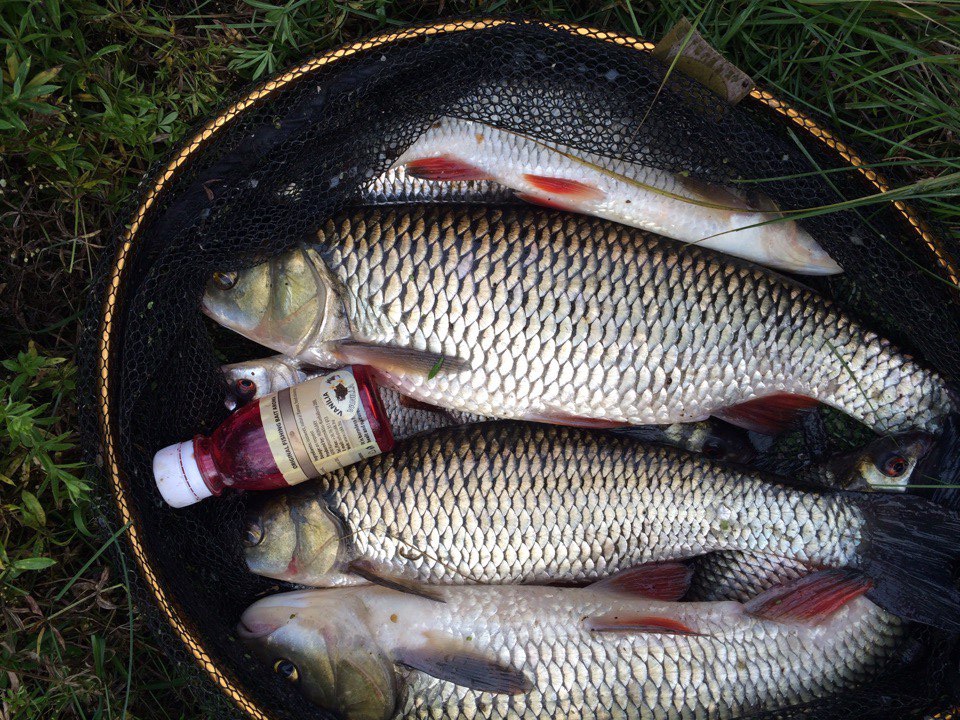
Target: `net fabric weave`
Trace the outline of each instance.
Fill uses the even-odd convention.
[[[173,651],[192,659],[157,605],[152,584],[159,585],[216,672],[240,692],[249,711],[274,720],[324,716],[247,654],[233,633],[240,612],[254,599],[279,587],[246,571],[239,541],[245,502],[237,494],[176,511],[164,506],[155,488],[150,463],[156,449],[213,429],[226,416],[219,363],[242,358],[222,350],[240,348],[248,356],[257,354],[202,318],[198,301],[212,272],[239,269],[309,238],[324,218],[352,202],[360,187],[381,173],[431,123],[444,116],[467,118],[589,151],[729,185],[748,179],[785,210],[815,207],[874,194],[877,189],[837,153],[766,104],[752,99],[731,108],[696,83],[674,73],[664,82],[666,66],[633,45],[604,41],[595,33],[517,19],[488,24],[453,23],[447,32],[416,35],[354,52],[334,62],[314,65],[257,93],[257,99],[223,122],[170,173],[162,169],[144,185],[139,201],[154,199],[125,253],[123,232],[118,232],[118,255],[105,257],[85,322],[83,356],[87,446],[98,450],[107,493],[112,493],[100,419],[104,352],[111,445],[137,537],[137,546],[127,545],[127,564],[134,569],[138,553],[155,577],[139,575],[139,603]],[[936,254],[891,203],[801,220],[803,225],[847,271],[837,278],[808,282],[951,378],[960,376],[960,319],[943,262],[960,255],[945,239],[937,240]],[[847,717],[921,712],[949,700],[936,692],[958,665],[942,647],[921,643],[911,657],[911,672],[897,671],[897,682],[838,701],[830,713]],[[216,705],[221,694],[205,672],[194,683]],[[105,497],[106,526],[115,531],[125,516]],[[108,340],[104,341],[104,301],[116,285]],[[215,712],[245,715],[230,702]],[[847,169],[824,177],[816,170]],[[156,181],[168,178],[154,198]]]

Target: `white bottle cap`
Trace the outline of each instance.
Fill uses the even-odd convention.
[[[153,472],[157,486],[164,500],[170,505],[177,508],[188,506],[213,495],[204,481],[195,458],[193,441],[191,440],[166,447],[156,453],[153,462]]]

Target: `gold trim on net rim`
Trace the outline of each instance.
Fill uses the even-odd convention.
[[[129,525],[128,537],[138,568],[170,625],[201,667],[228,697],[254,720],[271,720],[237,685],[218,668],[192,632],[161,586],[147,558],[139,537],[133,509],[129,505],[116,456],[110,417],[110,390],[109,363],[115,307],[128,254],[148,212],[165,186],[198,149],[243,111],[297,79],[335,61],[390,43],[448,33],[486,29],[516,22],[497,18],[489,18],[423,26],[382,34],[329,51],[259,86],[206,124],[165,167],[140,204],[118,250],[115,264],[104,303],[101,327],[99,374],[100,420],[104,463],[110,474],[111,484],[122,522]],[[766,91],[754,89],[750,97],[765,104],[833,149],[853,166],[882,193],[890,187],[879,174],[867,167],[854,151],[812,120]],[[621,33],[556,22],[538,22],[544,27],[649,52],[654,44]],[[955,285],[960,283],[960,274],[950,262],[938,241],[911,207],[897,200],[894,207],[908,220]],[[937,719],[950,720],[953,714],[937,714]]]

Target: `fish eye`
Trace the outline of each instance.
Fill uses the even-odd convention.
[[[720,443],[714,441],[710,441],[705,443],[702,449],[702,454],[710,459],[721,459],[725,454],[724,450]]]
[[[251,399],[257,392],[257,385],[253,380],[246,378],[241,378],[236,381],[236,389],[241,398]]]
[[[296,683],[299,679],[299,672],[297,666],[289,660],[282,658],[276,661],[273,666],[274,672],[284,679],[292,683]]]
[[[899,454],[892,454],[885,459],[881,465],[882,472],[889,477],[901,477],[907,470],[908,466],[908,462],[906,458]]]
[[[244,534],[243,543],[245,547],[254,547],[260,544],[263,540],[265,536],[265,532],[262,524],[258,518],[247,522]]]
[[[238,272],[215,272],[212,279],[215,286],[219,289],[224,291],[229,290],[236,285],[238,278]]]

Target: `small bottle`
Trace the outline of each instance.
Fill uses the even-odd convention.
[[[349,366],[265,396],[242,407],[219,426],[209,438],[198,434],[193,440],[168,446],[155,454],[153,466],[155,480],[164,500],[173,507],[184,507],[211,496],[219,496],[225,488],[252,490],[268,490],[292,485],[390,450],[394,441],[376,384],[366,367]]]

